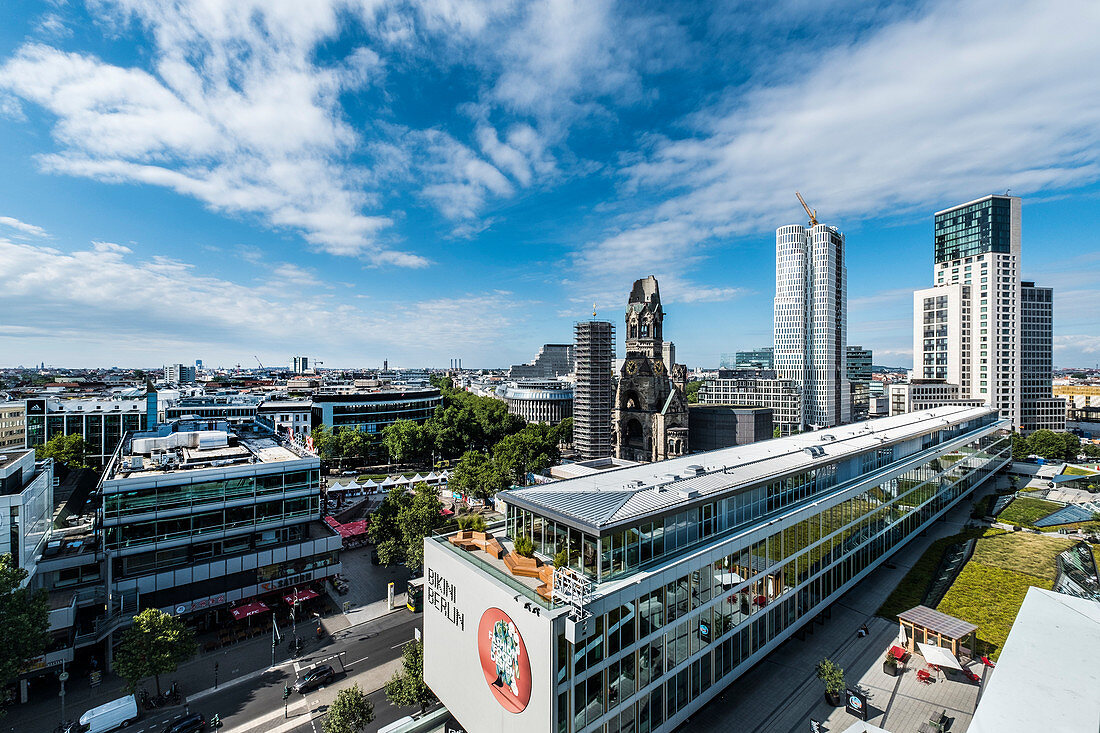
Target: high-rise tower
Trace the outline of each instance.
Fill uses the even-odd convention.
[[[574,392],[573,415],[573,446],[580,458],[586,460],[611,456],[613,451],[612,411],[614,394],[613,368],[614,354],[614,325],[608,321],[593,320],[579,322],[574,325],[575,335],[574,349],[576,382]]]
[[[1059,402],[1052,397],[1050,385],[1052,337],[1052,289],[1021,283],[1022,201],[1018,196],[991,195],[935,213],[933,287],[914,292],[914,374],[960,385],[960,395],[981,399],[1001,412],[1016,428],[1028,432],[1041,428],[1064,429],[1064,411],[1059,415]]]
[[[801,386],[803,403],[802,418],[804,425],[826,427],[848,422],[850,418],[850,396],[846,376],[846,272],[844,235],[834,227],[818,223],[813,219],[809,229],[801,225],[782,226],[776,230],[776,294],[774,304],[774,350],[775,368],[781,377],[793,380]]]

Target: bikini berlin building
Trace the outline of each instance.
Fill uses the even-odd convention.
[[[989,406],[947,406],[502,492],[507,518],[488,532],[434,536],[425,539],[424,677],[461,727],[470,733],[501,733],[518,730],[548,733],[654,733],[672,730],[692,714],[990,476],[1010,459],[1009,423]],[[522,536],[534,541],[534,559],[517,556],[514,540]],[[552,558],[560,552],[569,564],[555,571]]]

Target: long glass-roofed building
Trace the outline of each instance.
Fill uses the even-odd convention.
[[[671,730],[738,677],[1009,460],[1008,426],[992,408],[953,405],[504,492],[508,519],[485,534],[465,533],[426,538],[425,679],[465,730],[640,733]],[[514,545],[519,537],[532,540],[535,558],[522,558]],[[553,570],[555,555],[564,568]]]

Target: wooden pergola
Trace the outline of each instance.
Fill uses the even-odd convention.
[[[911,653],[917,652],[917,643],[933,644],[948,650],[957,658],[973,659],[977,626],[927,607],[921,605],[899,614],[901,634],[905,639],[905,647]]]

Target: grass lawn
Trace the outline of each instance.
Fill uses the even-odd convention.
[[[963,569],[936,609],[942,612],[977,625],[978,652],[988,654],[993,660],[998,657],[1029,587],[1035,586],[1050,590],[1054,582],[1036,576],[981,564],[972,560]]]
[[[1046,516],[1060,508],[1060,504],[1043,500],[1025,497],[1018,497],[996,517],[999,522],[1027,527],[1034,527],[1034,521]]]
[[[982,538],[977,544],[970,564],[976,563],[1005,570],[1027,574],[1053,582],[1056,574],[1054,558],[1057,554],[1073,545],[1076,541],[1066,538],[1039,536],[1027,533],[1014,532],[1006,533]]]
[[[949,546],[984,535],[982,530],[969,530],[956,535],[936,540],[907,573],[877,611],[877,615],[893,621],[897,621],[897,615],[922,603],[933,576]],[[990,533],[1005,534],[1002,530],[986,530]]]
[[[1091,475],[1097,475],[1095,471],[1075,466],[1066,466],[1063,470],[1063,474],[1088,476]]]

